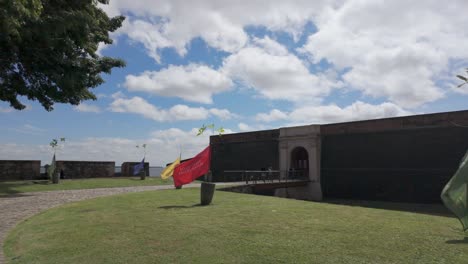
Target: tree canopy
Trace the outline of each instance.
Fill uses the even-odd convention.
[[[119,28],[125,18],[121,16],[109,18],[105,12],[98,7],[98,3],[108,4],[109,0],[2,0],[0,6],[0,100],[9,102],[12,107],[19,110],[24,109],[25,105],[20,102],[18,97],[24,96],[31,100],[38,100],[47,111],[53,110],[54,103],[68,103],[77,106],[82,100],[97,99],[90,89],[104,83],[101,73],[110,73],[112,68],[125,66],[124,60],[96,55],[99,43],[111,44],[112,40],[108,34]]]

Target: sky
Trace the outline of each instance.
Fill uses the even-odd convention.
[[[98,100],[82,102],[79,106],[56,104],[53,111],[47,113],[38,102],[20,98],[28,107],[21,111],[13,110],[6,102],[0,102],[0,159],[26,159],[41,160],[43,165],[50,162],[53,152],[48,144],[52,138],[66,137],[57,152],[57,160],[115,161],[118,166],[125,161],[140,161],[145,153],[137,145],[147,144],[146,159],[153,166],[160,166],[173,161],[181,153],[183,158],[192,157],[208,145],[210,132],[197,137],[196,132],[203,124],[214,124],[230,133],[270,129],[288,126],[318,124],[460,110],[468,109],[468,85],[457,88],[460,81],[454,76],[465,73],[468,63],[468,17],[462,12],[468,9],[468,1],[338,0],[239,1],[213,0],[186,1],[178,0],[110,0],[110,4],[100,6],[109,16],[124,15],[126,19],[121,28],[111,34],[113,45],[99,45],[99,55],[122,58],[128,65],[124,68],[117,68],[104,77],[106,82],[93,90]]]

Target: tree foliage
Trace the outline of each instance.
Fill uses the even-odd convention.
[[[98,3],[108,4],[108,0],[1,0],[0,8],[0,100],[9,102],[12,107],[19,110],[26,108],[17,97],[24,96],[31,100],[38,100],[46,110],[51,111],[55,102],[78,105],[82,100],[97,99],[90,89],[104,83],[101,73],[110,73],[112,68],[125,66],[122,60],[109,57],[102,57],[96,54],[97,49],[100,42],[108,44],[113,43],[108,34],[119,28],[122,24],[124,17],[120,16],[109,18],[105,12],[98,7]]]
[[[207,129],[211,129],[212,131],[212,135],[216,131],[220,137],[225,131],[223,127],[220,127],[216,129],[214,124],[210,124],[206,125],[204,124],[198,129],[197,136],[198,136],[202,135]]]
[[[55,156],[56,151],[59,146],[59,142],[65,142],[66,139],[64,137],[60,137],[62,138],[56,139],[57,138],[52,139],[50,143],[49,144],[52,149],[53,149],[54,153]]]

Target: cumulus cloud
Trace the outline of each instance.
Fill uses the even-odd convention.
[[[266,122],[270,122],[279,120],[283,120],[288,119],[288,115],[285,113],[277,109],[273,109],[268,113],[260,113],[256,115],[256,119],[257,121]]]
[[[265,124],[259,124],[257,123],[253,125],[250,125],[243,122],[239,122],[241,123],[238,123],[238,128],[240,132],[249,132],[251,131],[266,130],[274,128],[270,126]]]
[[[104,8],[110,15],[131,14],[118,34],[125,34],[135,42],[142,43],[149,55],[160,63],[160,49],[175,48],[179,54],[184,55],[191,40],[199,37],[212,47],[230,53],[226,61],[226,74],[242,81],[253,88],[266,98],[298,101],[302,98],[323,98],[336,85],[342,85],[325,73],[311,74],[307,72],[307,65],[276,42],[268,38],[253,38],[246,33],[245,28],[251,26],[265,28],[273,32],[289,32],[297,41],[303,33],[304,26],[311,21],[318,30],[309,36],[305,45],[299,50],[310,57],[311,63],[319,63],[325,60],[344,73],[339,79],[344,81],[346,87],[360,91],[365,95],[384,99],[407,108],[414,108],[443,98],[447,91],[447,85],[439,81],[454,60],[467,60],[468,51],[460,47],[468,45],[468,30],[459,26],[468,23],[468,18],[458,13],[468,7],[468,2],[461,0],[453,0],[450,5],[439,1],[428,1],[424,5],[398,0],[388,3],[380,1],[344,0],[312,1],[299,0],[287,1],[223,1],[206,0],[193,2],[161,0],[151,1],[147,0],[139,1],[121,0],[112,2]],[[224,85],[205,88],[199,97],[183,99],[197,102],[212,103],[211,94],[227,91],[230,86],[224,81]],[[155,77],[172,76],[167,68],[160,73],[153,72],[140,75],[138,81],[144,83],[154,82]],[[163,87],[173,84],[170,80],[151,93],[166,96],[176,96]],[[191,76],[184,67],[180,67],[183,76]],[[283,91],[286,85],[293,90],[290,94]],[[189,84],[197,81],[187,78]],[[454,91],[465,93],[464,89]],[[182,75],[176,72],[174,76]]]
[[[239,80],[247,86],[257,91],[265,98],[275,100],[306,101],[313,101],[318,102],[333,89],[340,86],[340,82],[323,73],[312,74],[301,60],[294,55],[288,52],[286,48],[277,42],[268,38],[254,40],[254,45],[244,48],[236,53],[231,55],[225,59],[222,70],[233,79]]]
[[[291,125],[321,124],[371,119],[410,115],[413,113],[403,109],[397,105],[387,102],[376,105],[369,104],[359,101],[342,108],[336,105],[310,106],[300,107],[290,112],[284,112],[277,109],[273,109],[268,113],[261,113],[256,115],[256,120],[263,122],[286,121]]]
[[[253,129],[247,124],[242,122],[238,124],[238,127],[241,132],[250,131]]]
[[[110,105],[109,109],[114,112],[139,114],[146,118],[161,122],[171,121],[190,120],[202,120],[208,118],[211,114],[222,119],[228,119],[237,116],[226,109],[220,109],[214,108],[208,109],[201,107],[191,107],[179,104],[167,109],[161,109],[153,105],[144,99],[137,96],[130,98],[126,98],[119,94],[113,94],[114,100]]]
[[[210,109],[209,110],[210,114],[211,114],[221,119],[222,120],[227,120],[235,118],[239,118],[239,115],[232,113],[229,110],[225,109],[212,108]]]
[[[343,78],[349,87],[359,90],[368,95],[376,97],[387,98],[391,101],[405,107],[417,107],[423,104],[435,101],[443,97],[446,91],[437,85],[436,81],[443,70],[447,68],[451,60],[467,58],[468,50],[459,48],[468,43],[468,31],[459,25],[467,24],[468,20],[467,16],[460,16],[458,11],[468,8],[468,1],[452,1],[449,5],[439,1],[429,1],[422,4],[415,2],[410,3],[402,0],[388,2],[376,1],[359,1],[347,1],[337,8],[328,10],[314,20],[319,32],[311,35],[302,50],[309,54],[314,63],[324,59],[332,63],[337,67],[349,69]]]
[[[115,161],[118,166],[125,161],[140,161],[142,155],[141,150],[134,146],[147,143],[147,151],[146,160],[153,166],[162,166],[176,159],[179,155],[181,149],[183,159],[192,157],[205,148],[209,143],[209,138],[210,134],[206,133],[200,136],[196,136],[198,129],[183,130],[176,128],[170,128],[171,129],[153,131],[147,138],[137,139],[115,138],[87,138],[79,140],[67,139],[63,146],[57,153],[57,160]],[[43,165],[50,163],[52,152],[51,148],[47,145],[39,145],[13,144],[10,143],[6,144],[0,144],[0,159],[22,159],[41,160]],[[228,128],[225,133],[233,133]]]
[[[173,46],[173,43],[164,36],[165,29],[164,24],[155,24],[148,22],[140,20],[125,20],[122,27],[118,32],[121,34],[125,34],[132,40],[139,43],[142,43],[146,49],[149,56],[158,62],[161,62],[159,52],[159,50],[165,48]]]
[[[87,104],[88,103],[81,103],[73,108],[75,109],[73,110],[80,112],[86,112],[99,113],[101,112],[101,108],[100,110],[99,106]]]
[[[191,64],[186,66],[171,66],[160,71],[146,71],[137,76],[133,75],[126,76],[125,87],[130,91],[140,91],[163,96],[168,96],[179,97],[187,101],[209,104],[213,103],[211,95],[229,90],[232,85],[232,81],[225,75],[204,65]]]
[[[110,5],[102,5],[102,7],[109,15],[113,16],[124,13],[129,14],[138,19],[129,20],[123,28],[119,30],[122,34],[127,34],[130,39],[142,43],[150,56],[159,61],[161,48],[172,47],[181,55],[185,55],[187,51],[187,45],[193,38],[200,37],[210,46],[220,50],[232,53],[244,47],[248,41],[248,36],[244,29],[247,26],[263,26],[273,31],[284,31],[290,33],[295,39],[299,38],[306,23],[313,17],[321,13],[323,9],[333,6],[342,0],[335,0],[309,1],[303,0],[281,1],[264,1],[260,0],[244,1],[211,0],[193,1],[153,0],[130,1],[126,0],[110,1]]]
[[[127,75],[125,83],[125,87],[130,91],[140,91],[163,96],[179,97],[187,101],[209,104],[213,102],[212,95],[230,90],[233,86],[233,80],[237,81],[254,90],[267,99],[280,100],[318,102],[334,88],[340,87],[341,83],[329,72],[312,74],[303,62],[296,56],[292,54],[282,45],[268,37],[254,38],[252,44],[225,58],[222,67],[217,71],[204,65],[192,64],[185,66],[171,66],[160,71],[146,71],[139,75]]]
[[[289,52],[286,47],[282,45],[276,41],[271,39],[271,38],[267,36],[263,38],[255,38],[253,39],[253,43],[260,47],[264,49],[266,53],[273,55],[280,56],[287,56]]]

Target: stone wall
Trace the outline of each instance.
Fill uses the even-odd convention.
[[[40,170],[41,160],[0,160],[0,181],[21,180],[31,180],[40,179],[41,175],[40,174]]]
[[[126,177],[130,176],[134,176],[133,173],[133,169],[135,165],[140,164],[140,162],[123,162],[121,166],[121,176]],[[149,176],[150,176],[149,168],[150,166],[148,162],[146,162],[144,163],[144,167],[146,174],[144,175]]]
[[[115,177],[115,162],[103,161],[56,161],[57,171],[60,173],[63,169],[63,175],[65,179],[89,178],[110,177]]]

